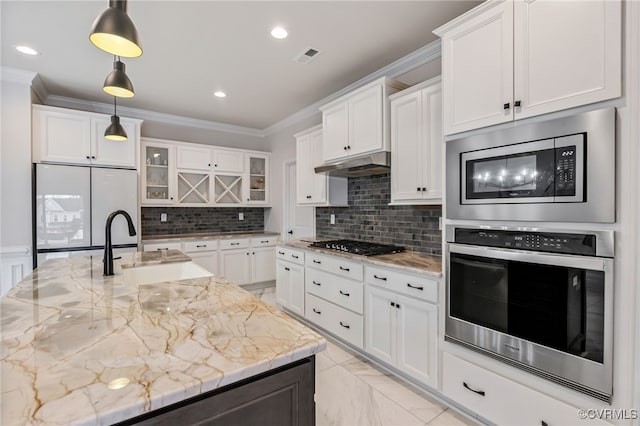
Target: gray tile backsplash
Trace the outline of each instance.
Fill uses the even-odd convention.
[[[350,207],[316,207],[316,233],[318,237],[354,239],[403,246],[408,249],[434,255],[441,255],[441,232],[438,228],[442,210],[441,206],[389,206],[390,198],[390,174],[383,175],[356,177],[349,178],[348,199]],[[335,214],[335,225],[330,224],[330,214]]]
[[[264,208],[200,207],[141,207],[141,233],[142,237],[170,234],[189,234],[209,232],[237,232],[264,231]],[[162,212],[167,214],[167,222],[160,222]],[[241,211],[244,215],[244,220],[238,220],[238,215]]]

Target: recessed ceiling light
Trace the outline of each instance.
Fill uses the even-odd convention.
[[[279,39],[283,39],[287,37],[288,36],[288,32],[284,28],[280,27],[276,27],[271,30],[271,34],[274,38]]]
[[[40,53],[39,52],[32,48],[27,46],[19,45],[20,46],[16,46],[16,50],[17,50],[22,53],[29,55],[37,55]]]
[[[219,98],[225,98],[227,96],[225,92],[220,91],[216,91],[215,93],[214,91],[214,96],[218,97]]]

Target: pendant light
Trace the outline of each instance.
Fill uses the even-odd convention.
[[[123,127],[120,123],[120,120],[116,113],[116,98],[114,95],[114,115],[111,116],[111,123],[105,131],[104,136],[106,139],[116,141],[124,141],[128,139],[127,133]]]
[[[142,55],[142,50],[137,30],[126,12],[127,8],[127,0],[109,0],[109,7],[98,16],[93,24],[90,36],[90,41],[97,47],[111,54],[124,57],[138,57]]]
[[[109,73],[104,82],[103,87],[103,91],[113,96],[126,98],[130,98],[135,95],[133,85],[125,72],[125,64],[119,60],[121,58],[114,58],[114,69]]]

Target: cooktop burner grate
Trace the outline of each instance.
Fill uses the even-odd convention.
[[[405,249],[403,247],[359,241],[342,239],[340,240],[317,241],[308,246],[311,247],[327,249],[342,252],[366,256],[370,256],[387,254],[403,252]]]

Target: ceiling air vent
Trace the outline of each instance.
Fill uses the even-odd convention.
[[[320,52],[317,50],[310,47],[308,47],[302,52],[294,58],[295,62],[304,64],[308,63],[317,56]]]

